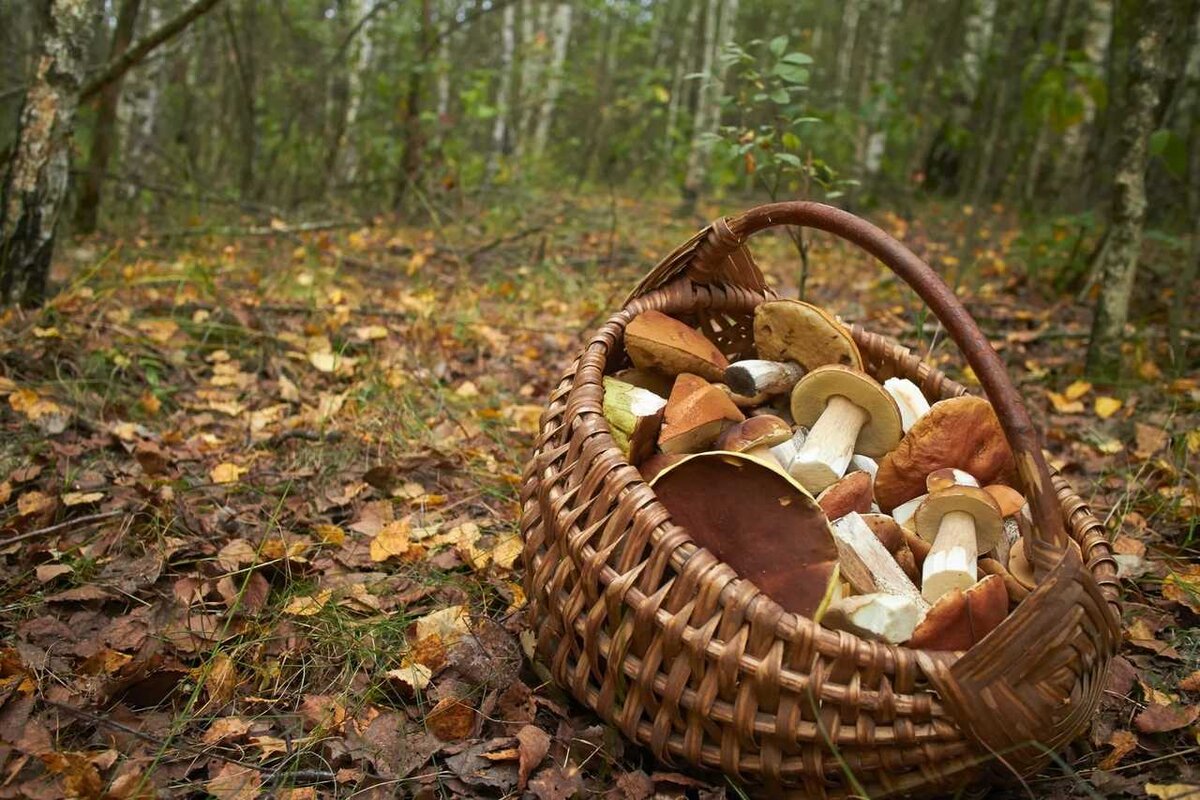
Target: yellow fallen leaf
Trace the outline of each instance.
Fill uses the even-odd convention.
[[[1088,393],[1092,388],[1092,384],[1085,381],[1075,381],[1066,388],[1063,394],[1069,400],[1078,400]]]
[[[284,608],[283,613],[299,616],[311,616],[317,614],[328,601],[332,595],[332,590],[323,590],[314,596],[300,596],[292,598]]]
[[[394,557],[403,555],[408,551],[411,543],[411,524],[405,519],[387,524],[370,542],[369,550],[370,558],[376,562],[382,562]]]
[[[138,330],[149,338],[159,343],[165,343],[170,340],[179,329],[178,324],[171,320],[167,319],[159,319],[157,320],[143,320],[138,322],[136,326]]]
[[[1105,439],[1100,441],[1096,444],[1096,448],[1099,452],[1110,455],[1118,453],[1124,450],[1124,444],[1120,441],[1116,439]]]
[[[384,673],[387,678],[415,691],[423,690],[429,685],[432,673],[429,668],[419,663],[413,663]]]
[[[492,553],[493,562],[499,567],[506,569],[512,569],[514,564],[521,554],[523,545],[522,540],[519,534],[514,533],[500,540],[494,547]]]
[[[1083,413],[1084,409],[1082,402],[1075,400],[1071,400],[1062,394],[1047,390],[1046,394],[1050,401],[1053,407],[1055,412],[1063,414],[1074,414]]]
[[[64,505],[69,507],[79,505],[84,505],[96,502],[104,498],[103,492],[69,492],[64,494],[61,498]]]
[[[355,329],[355,334],[358,338],[369,341],[385,339],[389,336],[389,331],[385,326],[376,324],[367,326],[359,327]]]
[[[323,543],[335,546],[340,546],[344,543],[346,536],[345,532],[340,526],[329,524],[320,524],[313,527],[313,534]]]
[[[430,613],[416,620],[416,636],[418,640],[434,635],[439,636],[444,644],[449,646],[456,642],[469,633],[468,619],[466,605],[455,605]]]
[[[1094,410],[1096,415],[1101,419],[1107,419],[1117,412],[1123,405],[1122,401],[1116,398],[1105,396],[1096,396],[1094,403]]]
[[[224,462],[214,467],[210,472],[210,477],[214,484],[225,484],[237,482],[243,472],[247,470],[244,468],[230,462]]]
[[[27,491],[18,498],[17,506],[18,516],[28,516],[46,511],[52,508],[54,503],[53,499],[47,495],[39,491]]]
[[[1200,785],[1192,784],[1160,784],[1148,783],[1143,787],[1147,795],[1162,800],[1181,800],[1185,798],[1192,800],[1200,796]]]
[[[455,390],[455,394],[462,398],[473,398],[478,396],[479,392],[477,387],[473,382],[468,380],[459,385]]]
[[[322,373],[333,373],[341,371],[349,373],[353,372],[356,359],[343,356],[337,353],[326,351],[322,352],[313,352],[308,354],[309,363]]]
[[[1200,453],[1200,427],[1187,432],[1185,439],[1188,452],[1192,454]]]
[[[40,339],[53,338],[60,338],[61,334],[59,330],[56,326],[52,326],[44,328],[35,326],[32,330],[35,337]]]

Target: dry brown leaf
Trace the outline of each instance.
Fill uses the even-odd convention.
[[[410,533],[411,529],[409,521],[405,519],[387,524],[370,542],[369,550],[370,558],[376,562],[383,562],[391,558],[402,556],[409,550],[411,543]]]
[[[298,616],[311,616],[317,614],[331,598],[332,590],[325,589],[312,596],[298,596],[291,599],[283,609],[283,613]]]
[[[1194,613],[1200,614],[1200,565],[1192,564],[1173,570],[1163,579],[1162,592],[1164,597],[1187,607]]]
[[[219,770],[216,775],[205,784],[205,789],[218,800],[255,800],[259,795],[261,784],[261,775],[257,770],[234,763],[226,763]]]
[[[443,741],[457,741],[469,737],[473,730],[475,719],[475,709],[464,701],[453,697],[447,697],[440,700],[425,717],[425,724],[430,733]]]
[[[299,712],[302,721],[306,730],[320,729],[326,731],[333,731],[341,728],[347,718],[347,711],[344,705],[334,697],[329,695],[310,695],[304,695]]]
[[[1186,727],[1195,722],[1200,713],[1200,706],[1192,706],[1182,707],[1175,705],[1164,705],[1155,703],[1150,705],[1135,717],[1134,722],[1135,727],[1142,733],[1159,733],[1171,731]]]
[[[1108,739],[1107,744],[1115,748],[1101,761],[1099,766],[1101,770],[1110,770],[1117,766],[1121,760],[1138,747],[1138,737],[1129,730],[1116,730]]]
[[[1135,426],[1135,439],[1136,443],[1134,454],[1142,459],[1149,459],[1165,447],[1169,441],[1169,434],[1161,428],[1138,422]]]
[[[551,740],[549,734],[534,725],[526,725],[517,732],[516,737],[519,743],[519,758],[518,789],[522,790],[526,787],[529,776],[542,762],[549,750]]]
[[[201,742],[205,744],[214,744],[218,742],[236,739],[246,734],[251,728],[251,721],[237,716],[216,718],[201,737]]]

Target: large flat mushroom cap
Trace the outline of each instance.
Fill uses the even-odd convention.
[[[896,446],[902,435],[901,417],[894,399],[870,376],[858,370],[838,365],[827,365],[812,370],[795,385],[791,398],[792,417],[797,425],[811,427],[821,415],[830,397],[837,395],[845,397],[867,413],[868,419],[860,431],[854,451],[874,458],[883,455]]]
[[[921,538],[931,543],[936,539],[942,517],[947,513],[960,512],[969,514],[974,520],[977,551],[982,554],[994,548],[1003,534],[1003,519],[999,507],[990,494],[981,488],[964,485],[958,485],[932,492],[918,508],[915,514],[915,530]]]
[[[881,458],[875,480],[875,497],[880,507],[886,512],[926,492],[926,477],[936,470],[948,467],[958,468],[972,475],[982,486],[1009,479],[1014,471],[1014,458],[991,404],[983,398],[965,395],[937,402],[918,420],[895,448]]]
[[[699,375],[710,381],[721,382],[729,362],[722,352],[705,336],[684,323],[656,310],[650,310],[640,314],[630,321],[625,330],[625,347],[633,363],[639,368],[659,370],[672,376],[687,372]]]
[[[807,370],[828,364],[839,364],[862,370],[863,366],[861,355],[847,328],[824,310],[799,300],[783,299],[762,303],[756,308],[754,320],[755,349],[761,358],[773,361],[795,361]]]
[[[790,477],[747,455],[725,452],[707,452],[688,457],[661,470],[650,483],[658,497],[670,512],[674,522],[686,529],[695,542],[732,567],[742,577],[749,580],[787,610],[812,618],[827,604],[831,583],[837,581],[838,551],[826,517],[812,497]]]
[[[715,449],[736,452],[741,452],[760,447],[771,447],[789,440],[793,434],[790,426],[780,417],[769,413],[750,417],[744,421],[726,429],[718,438],[715,444]]]
[[[1003,621],[1008,612],[1008,593],[1001,575],[989,575],[964,591],[956,589],[946,593],[934,604],[907,643],[910,648],[944,651],[965,651],[980,641]]]

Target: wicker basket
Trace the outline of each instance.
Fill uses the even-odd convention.
[[[659,264],[615,315],[595,333],[549,399],[522,488],[525,578],[538,655],[562,687],[667,764],[718,770],[759,795],[820,798],[932,794],[956,790],[975,780],[1030,775],[1085,728],[1096,707],[1119,639],[1116,567],[1101,525],[1061,477],[1049,472],[1027,413],[1000,360],[954,295],[923,262],[882,230],[848,213],[816,203],[794,202],[764,206],[711,224]],[[992,402],[1016,457],[1020,482],[1034,514],[1034,541],[1027,543],[1040,584],[995,631],[966,653],[924,652],[872,642],[821,627],[782,608],[691,540],[615,446],[602,413],[602,375],[624,364],[622,337],[626,324],[642,310],[657,309],[698,325],[731,359],[750,356],[752,309],[773,295],[743,243],[752,233],[776,225],[803,225],[831,232],[873,254],[916,291],[952,336]],[[852,331],[873,376],[912,378],[932,401],[962,394],[966,390],[907,351],[855,326]],[[1066,544],[1067,535],[1079,542],[1086,564]]]

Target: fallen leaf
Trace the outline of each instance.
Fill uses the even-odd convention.
[[[1051,391],[1047,391],[1046,394],[1055,412],[1062,414],[1076,414],[1083,413],[1084,409],[1082,402],[1075,400],[1071,400],[1061,394]]]
[[[1169,440],[1169,434],[1161,428],[1139,422],[1135,424],[1135,436],[1136,446],[1133,454],[1144,460],[1151,457],[1166,446]]]
[[[1071,401],[1078,400],[1091,391],[1092,387],[1091,383],[1084,381],[1075,381],[1066,388],[1063,393],[1066,399]]]
[[[470,632],[466,606],[460,605],[455,605],[427,614],[416,621],[416,634],[418,641],[433,635],[438,635],[448,647]]]
[[[105,495],[101,492],[69,492],[62,495],[61,499],[64,505],[69,507],[94,503],[103,499]]]
[[[1134,722],[1135,727],[1142,733],[1160,733],[1175,730],[1189,726],[1200,716],[1200,706],[1189,706],[1185,707],[1162,705],[1156,703],[1150,705],[1135,717]]]
[[[299,616],[311,616],[317,614],[331,598],[332,590],[323,590],[314,596],[298,596],[291,599],[283,609],[283,613]]]
[[[1105,396],[1097,396],[1094,401],[1094,413],[1101,419],[1108,419],[1119,410],[1123,405],[1122,401],[1116,398]]]
[[[460,699],[452,697],[446,697],[441,699],[425,717],[425,724],[430,733],[443,741],[457,741],[470,736],[474,726],[476,712],[474,708]]]
[[[413,692],[424,690],[430,683],[432,673],[429,668],[419,663],[412,663],[384,673],[386,677],[408,691]]]
[[[1200,670],[1196,670],[1180,681],[1179,686],[1180,690],[1185,692],[1194,693],[1200,692]]]
[[[17,504],[17,511],[20,516],[29,516],[50,510],[54,507],[55,503],[54,499],[47,495],[39,491],[34,490],[23,493],[18,499]]]
[[[226,572],[233,572],[238,570],[244,565],[255,563],[258,559],[255,548],[244,539],[233,539],[221,548],[217,555],[217,562]]]
[[[572,763],[563,767],[556,764],[551,765],[540,771],[538,775],[529,782],[529,789],[538,800],[568,800],[580,792],[583,787],[582,777],[577,766]]]
[[[382,562],[394,557],[402,556],[409,550],[411,543],[410,531],[411,526],[407,518],[402,520],[389,523],[371,540],[369,548],[370,559],[376,562]]]
[[[201,742],[205,744],[213,744],[238,738],[247,733],[251,727],[251,721],[240,717],[232,716],[217,718],[204,733],[201,737]]]
[[[210,472],[210,477],[213,483],[220,484],[227,484],[236,482],[246,469],[230,462],[224,462],[214,467]]]
[[[1189,565],[1178,570],[1173,570],[1163,579],[1162,592],[1165,598],[1185,606],[1195,613],[1200,614],[1200,565]]]
[[[61,564],[45,564],[37,567],[36,572],[36,576],[39,582],[46,583],[55,579],[56,577],[73,572],[72,566]]]
[[[549,750],[550,742],[550,736],[544,730],[532,725],[526,725],[515,734],[519,744],[519,755],[518,789],[522,790],[526,787],[529,776],[542,762]]]
[[[1146,794],[1159,800],[1194,800],[1200,796],[1200,785],[1192,784],[1161,784],[1147,783],[1144,787]]]
[[[346,537],[346,533],[340,526],[329,524],[319,524],[313,527],[313,534],[323,543],[336,547],[340,547],[344,542]]]
[[[216,775],[205,784],[206,790],[218,800],[254,800],[259,796],[261,785],[261,775],[257,770],[234,763],[225,763]]]
[[[1138,747],[1138,738],[1135,734],[1127,730],[1116,730],[1108,739],[1107,744],[1115,748],[1101,761],[1099,766],[1101,770],[1111,770],[1124,758]]]

